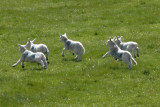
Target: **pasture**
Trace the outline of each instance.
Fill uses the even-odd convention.
[[[0,0],[0,107],[13,106],[13,107],[26,106],[41,106],[52,107],[56,106],[91,107],[98,107],[117,106],[121,107],[128,106],[160,106],[160,35],[160,1],[156,0]],[[129,71],[127,65],[122,62],[115,61],[111,56],[107,56],[104,60],[102,57],[109,49],[106,45],[106,41],[111,37],[118,36],[116,35],[123,36],[123,41],[134,41],[138,43],[140,50],[140,57],[135,59],[139,65],[133,67]],[[25,68],[22,68],[20,64],[13,69],[12,65],[17,62],[21,55],[17,44],[26,44],[29,37],[32,41],[35,37],[37,39],[34,43],[43,43],[47,45],[49,49],[49,64],[47,69],[44,69],[35,63],[25,63]],[[79,41],[82,43],[86,51],[80,62],[75,61],[74,57],[68,50],[63,58],[61,55],[64,44],[59,39],[59,34],[67,33],[68,38]]]

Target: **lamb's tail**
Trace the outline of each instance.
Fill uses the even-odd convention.
[[[137,64],[137,63],[133,57],[131,55],[131,59],[136,66]]]

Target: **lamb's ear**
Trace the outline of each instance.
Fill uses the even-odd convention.
[[[119,36],[117,36],[117,41],[119,38]]]
[[[28,38],[28,42],[30,42],[30,38]]]
[[[36,38],[33,40],[32,39],[32,43],[35,42]]]
[[[64,33],[64,37],[65,35],[67,37],[66,33]]]
[[[111,38],[108,39],[111,41]]]
[[[121,36],[120,39],[122,41],[123,36]]]

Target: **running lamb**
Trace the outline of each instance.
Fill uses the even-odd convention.
[[[108,55],[110,54],[111,55],[115,58],[121,61],[122,61],[127,64],[129,69],[131,69],[132,65],[132,61],[135,62],[133,63],[137,65],[137,62],[135,61],[130,53],[130,52],[123,50],[122,50],[117,46],[113,40],[112,41],[110,37],[110,40],[107,41],[107,45],[110,49],[109,52],[108,52],[101,58],[104,58]]]
[[[35,52],[41,52],[47,55],[46,56],[46,58],[48,62],[49,51],[46,45],[44,44],[34,44],[34,43],[36,39],[35,38],[32,42],[28,37],[28,41],[26,45],[27,46],[25,47],[30,49],[30,51]]]
[[[19,46],[19,51],[21,54],[21,55],[20,59],[17,61],[18,62],[12,65],[14,67],[18,65],[20,62],[23,69],[24,67],[24,62],[36,62],[42,65],[42,67],[46,69],[47,67],[47,63],[45,55],[41,52],[33,53],[33,52],[26,49],[25,46],[21,45],[17,45]]]
[[[85,50],[82,44],[78,41],[73,41],[67,38],[66,32],[64,35],[60,34],[60,41],[63,42],[64,42],[64,47],[62,52],[62,56],[64,56],[64,52],[67,50],[68,50],[74,55],[73,51],[74,53],[75,51],[76,56],[76,60],[79,61],[80,61],[82,56],[85,52]]]
[[[135,42],[122,42],[122,35],[119,39],[117,36],[117,39],[114,39],[115,43],[121,48],[119,49],[130,51],[134,52],[133,53],[134,58],[136,58],[135,51],[137,51],[137,57],[139,57],[139,48],[137,43]]]

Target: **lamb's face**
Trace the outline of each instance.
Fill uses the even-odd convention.
[[[121,42],[120,39],[116,39],[115,42],[117,45],[120,45]]]
[[[26,50],[25,46],[19,45],[18,44],[19,48],[19,52],[22,53]]]
[[[107,43],[108,48],[109,47],[113,47],[115,45],[113,41],[112,40],[108,40]]]
[[[64,37],[62,36],[64,35],[60,36],[60,41],[63,42],[64,42]]]
[[[26,44],[26,48],[30,48],[32,43],[32,41],[28,40],[28,42]]]
[[[61,42],[65,42],[68,38],[67,39],[66,32],[64,35],[60,35],[60,40]]]

